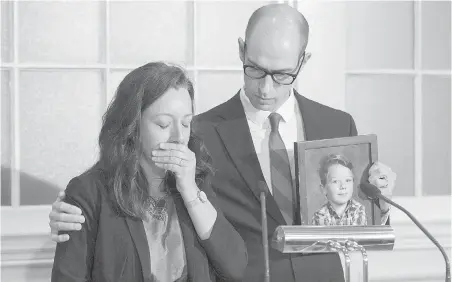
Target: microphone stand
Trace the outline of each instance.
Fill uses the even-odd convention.
[[[394,202],[390,199],[381,194],[378,194],[377,197],[385,201],[393,206],[394,206],[406,214],[423,232],[434,244],[440,251],[442,254],[446,263],[446,274],[445,281],[447,282],[451,282],[450,262],[448,257],[444,249],[439,243],[417,219],[407,210],[405,208]]]
[[[261,192],[260,196],[261,208],[262,233],[262,239],[263,243],[264,253],[265,271],[264,282],[270,282],[269,258],[268,239],[267,217],[266,210],[266,197],[265,192]]]

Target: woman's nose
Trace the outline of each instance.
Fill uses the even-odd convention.
[[[180,126],[175,126],[173,131],[172,134],[170,142],[171,141],[176,143],[183,144],[185,139],[185,138],[182,127]]]

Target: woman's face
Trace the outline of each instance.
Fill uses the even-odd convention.
[[[324,189],[327,198],[332,204],[337,205],[344,205],[352,198],[353,194],[354,179],[352,171],[348,168],[339,164],[335,164],[329,167],[327,177],[327,182],[325,185]]]
[[[154,164],[151,160],[151,154],[152,150],[157,149],[160,143],[178,143],[187,145],[190,137],[190,127],[193,116],[192,105],[192,101],[187,89],[183,88],[176,89],[171,88],[152,104],[148,108],[143,111],[140,125],[141,133],[141,144],[143,151],[143,156],[150,165]]]

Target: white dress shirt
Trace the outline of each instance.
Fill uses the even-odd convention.
[[[270,161],[269,150],[269,136],[271,129],[270,123],[268,118],[271,113],[270,111],[264,111],[256,109],[252,104],[242,88],[240,92],[240,97],[246,116],[254,146],[265,180],[271,193],[272,193]],[[279,131],[288,153],[293,183],[295,184],[294,142],[305,140],[302,118],[300,110],[292,89],[289,98],[275,111],[282,116],[279,126]]]

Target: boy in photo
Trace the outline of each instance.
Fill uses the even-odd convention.
[[[313,215],[311,222],[312,225],[367,225],[367,220],[364,206],[357,201],[353,199],[354,183],[353,165],[348,159],[341,155],[337,154],[331,154],[323,158],[320,163],[319,175],[320,177],[320,188],[328,201],[317,211]]]

